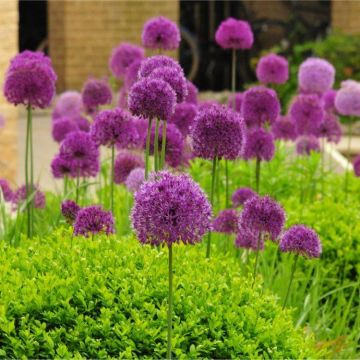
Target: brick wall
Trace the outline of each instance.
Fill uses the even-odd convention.
[[[1,85],[0,100],[0,114],[4,116],[6,123],[4,128],[0,130],[0,176],[15,182],[17,169],[17,129],[18,109],[12,105],[8,104],[4,98],[3,93],[4,76],[10,60],[18,51],[18,1],[14,0],[9,0],[5,1],[0,1],[0,81]]]
[[[344,0],[338,1],[332,0],[332,25],[333,29],[342,31],[346,33],[353,34],[360,34],[360,23],[359,19],[360,13],[360,0]]]
[[[58,90],[62,91],[66,89],[80,89],[83,83],[89,76],[100,77],[108,74],[108,61],[112,48],[119,43],[125,41],[136,43],[141,43],[141,32],[144,22],[150,17],[162,15],[178,22],[179,12],[179,5],[177,0],[159,1],[86,1],[75,0],[71,1],[48,1],[48,14],[49,34],[50,54],[59,77]]]

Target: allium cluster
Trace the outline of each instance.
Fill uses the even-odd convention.
[[[79,129],[76,123],[71,118],[65,117],[60,117],[53,121],[52,126],[52,136],[55,141],[59,143],[63,141],[67,135],[71,132],[79,130]]]
[[[62,117],[76,117],[80,116],[80,115],[83,110],[83,106],[81,93],[77,91],[66,91],[60,95],[56,102],[52,115],[53,119],[56,119]]]
[[[187,136],[190,132],[190,128],[191,129],[194,122],[195,117],[197,113],[197,107],[193,104],[183,102],[185,103],[176,104],[174,113],[171,117],[168,122],[174,124],[179,129],[183,136]]]
[[[306,257],[313,258],[319,258],[321,254],[322,250],[321,243],[318,236],[314,230],[303,225],[294,225],[287,230],[283,235],[280,241],[279,247],[282,252],[293,252]]]
[[[359,155],[354,159],[353,163],[354,173],[356,177],[360,177],[360,155]]]
[[[271,130],[275,140],[282,140],[286,141],[290,140],[293,141],[295,140],[297,136],[294,122],[292,121],[291,117],[287,115],[283,116],[280,115],[277,119],[272,125]]]
[[[287,59],[285,57],[274,54],[268,54],[268,55],[261,57],[257,65],[256,72],[257,79],[264,84],[283,84],[288,80],[289,76],[289,67]]]
[[[65,159],[57,153],[51,163],[51,170],[54,177],[54,178],[75,177],[76,177],[76,170],[75,166],[71,160],[69,159]]]
[[[326,139],[328,142],[339,143],[340,140],[342,135],[342,130],[338,119],[337,116],[332,113],[328,112],[326,112],[323,121],[320,125],[318,136]]]
[[[244,159],[248,160],[251,159],[259,159],[263,161],[270,161],[274,156],[275,151],[275,147],[273,135],[269,132],[262,128],[255,128],[248,130],[245,144],[243,154]]]
[[[360,83],[352,80],[348,80],[341,83],[341,87],[338,91],[335,98],[335,106],[337,110],[341,115],[356,116],[360,116]]]
[[[0,190],[2,194],[3,199],[7,202],[11,202],[13,200],[14,194],[7,180],[5,179],[0,179]]]
[[[305,135],[299,137],[296,142],[296,150],[297,154],[302,155],[310,155],[311,151],[318,152],[320,151],[320,143],[317,137],[313,135]]]
[[[118,184],[124,183],[132,170],[139,167],[144,168],[144,162],[142,157],[138,155],[128,152],[122,152],[118,154],[115,162],[114,173],[114,182]]]
[[[191,81],[187,80],[187,95],[184,101],[184,102],[191,103],[196,105],[198,101],[197,99],[198,95],[198,90],[197,88]]]
[[[141,185],[145,180],[145,172],[144,168],[135,168],[130,172],[126,179],[125,184],[128,190],[135,193],[139,188]]]
[[[82,92],[82,99],[83,103],[89,112],[93,112],[100,106],[108,104],[111,104],[112,100],[112,92],[110,87],[105,80],[95,79],[90,78],[86,81],[83,87]]]
[[[242,111],[242,107],[243,99],[244,96],[243,93],[239,92],[238,92],[234,94],[230,94],[229,98],[228,99],[228,107],[239,113],[243,112]]]
[[[5,77],[4,90],[4,94],[7,100],[14,105],[23,104],[27,106],[29,105],[36,108],[45,108],[50,105],[52,99],[55,93],[55,84],[57,77],[52,67],[51,59],[40,52],[33,52],[27,50],[15,56],[11,61]]]
[[[226,210],[221,211],[213,221],[212,227],[215,232],[217,232],[229,234],[237,233],[238,229],[238,227],[239,215],[237,211],[233,209],[224,209]]]
[[[322,99],[324,108],[325,111],[333,113],[336,113],[335,100],[337,94],[337,90],[331,89],[327,91],[322,95]]]
[[[191,135],[193,143],[193,149],[195,156],[201,157],[205,159],[223,158],[231,160],[236,159],[241,153],[245,140],[245,131],[243,121],[239,114],[224,106],[214,105],[216,104],[208,106],[201,111],[199,111],[195,119]]]
[[[153,18],[147,21],[144,25],[142,36],[142,43],[145,48],[152,49],[172,50],[176,50],[179,46],[180,40],[180,32],[178,26],[172,21],[162,16],[158,16],[160,17]]]
[[[253,196],[257,196],[256,192],[254,192],[251,188],[245,187],[244,187],[237,189],[232,195],[231,200],[234,208],[235,207],[236,208],[244,205],[246,201],[253,197]]]
[[[256,86],[244,92],[242,107],[242,114],[246,123],[247,127],[260,127],[266,123],[272,124],[278,117],[280,113],[280,103],[277,96],[276,92],[274,90],[261,86]]]
[[[264,249],[264,240],[257,231],[253,231],[246,227],[245,228],[241,227],[243,228],[239,228],[237,237],[236,237],[234,245],[237,247],[254,250],[255,251]]]
[[[28,197],[33,196],[33,204],[35,208],[37,208],[41,209],[45,207],[45,197],[44,193],[39,190],[38,186],[34,185],[32,189],[29,185],[29,189],[28,196],[27,195],[26,189],[26,185],[22,185],[22,186],[18,188],[15,192],[12,200],[15,205],[19,206],[25,202],[27,198]],[[35,193],[35,195],[31,194]]]
[[[250,25],[247,21],[239,20],[229,17],[220,24],[216,32],[215,37],[216,43],[220,46],[225,49],[249,49],[253,46],[254,38]]]
[[[77,215],[81,208],[77,203],[71,200],[64,200],[61,205],[61,212],[67,223],[71,225],[73,224],[75,220]]]
[[[187,175],[174,175],[165,171],[151,175],[150,180],[143,183],[135,195],[135,202],[131,215],[133,227],[140,242],[144,244],[149,244],[153,245],[164,244],[170,245],[174,243],[194,244],[201,241],[204,234],[210,230],[211,226],[211,207],[206,196],[199,186]]]
[[[170,57],[162,55],[157,55],[148,58],[142,62],[139,71],[139,75],[138,73],[139,78],[144,78],[149,76],[156,68],[171,67],[177,68],[179,72],[183,71],[181,67],[177,61]]]
[[[74,235],[81,235],[86,237],[100,233],[104,233],[108,235],[115,232],[114,229],[114,220],[112,215],[110,211],[104,211],[101,206],[90,206],[82,208],[78,211],[74,225]]]

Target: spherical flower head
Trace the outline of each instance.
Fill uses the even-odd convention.
[[[55,141],[59,143],[63,141],[67,134],[71,132],[79,130],[78,126],[77,125],[71,118],[67,117],[60,117],[62,118],[57,118],[52,124],[52,136]]]
[[[116,144],[123,149],[135,145],[138,141],[138,133],[134,123],[133,117],[127,112],[119,108],[111,110],[104,110],[99,112],[96,116],[94,121],[91,126],[90,133],[91,138],[97,145],[101,145],[111,147]]]
[[[332,88],[335,80],[335,69],[332,64],[325,60],[320,58],[309,58],[303,62],[300,66],[298,76],[298,80],[301,91],[305,93],[322,94],[328,90]]]
[[[276,121],[272,124],[271,130],[275,140],[293,141],[296,139],[297,135],[295,128],[295,124],[294,123],[289,115],[282,116],[280,115]]]
[[[61,117],[75,117],[79,116],[83,110],[83,106],[81,93],[77,91],[66,91],[59,96],[56,102],[52,116],[54,120]]]
[[[89,121],[85,118],[81,116],[76,116],[78,117],[74,117],[73,120],[76,124],[79,130],[86,132],[89,132],[90,130],[90,125]]]
[[[339,114],[349,116],[360,116],[360,83],[350,80],[341,83],[341,87],[338,91],[335,98],[335,106]]]
[[[114,221],[113,216],[110,211],[104,211],[101,206],[93,205],[95,206],[91,206],[85,207],[79,210],[76,217],[74,225],[74,235],[77,236],[81,235],[85,237],[101,233],[105,233],[107,235],[114,233]]]
[[[313,135],[303,135],[298,138],[296,142],[296,153],[299,155],[310,155],[312,151],[317,152],[321,151],[320,150],[320,143],[317,137]]]
[[[198,112],[199,112],[210,109],[211,108],[215,105],[216,106],[220,106],[221,104],[215,100],[208,99],[206,100],[201,100],[198,104]]]
[[[143,158],[139,155],[129,152],[123,152],[119,153],[115,161],[114,172],[114,182],[118,184],[124,183],[132,170],[139,167],[144,168],[144,163]]]
[[[112,100],[112,92],[110,87],[105,80],[101,79],[97,79],[89,78],[85,83],[82,90],[82,99],[83,103],[86,107],[89,112],[93,112],[100,106],[108,104],[111,104]]]
[[[168,83],[175,92],[176,94],[176,99],[177,103],[183,102],[187,94],[186,79],[182,70],[180,72],[176,67],[164,66],[166,67],[158,68],[154,69],[149,76],[150,79],[160,79]]]
[[[331,89],[329,90],[327,90],[322,96],[322,100],[324,108],[324,110],[328,112],[335,113],[337,112],[335,105],[335,99],[337,94],[337,90]]]
[[[240,115],[224,106],[216,105],[211,105],[199,112],[195,118],[193,127],[191,132],[194,155],[205,159],[224,158],[229,160],[233,160],[239,157],[243,147],[245,134],[244,124]]]
[[[255,233],[267,233],[274,242],[277,239],[283,228],[285,221],[285,213],[280,204],[268,196],[261,197],[259,196],[254,196],[245,202],[243,211],[240,217],[239,228],[247,228]]]
[[[237,237],[236,238],[234,244],[237,247],[246,249],[250,249],[255,251],[264,249],[264,240],[263,238],[259,236],[259,232],[255,231],[253,231],[247,227],[243,227],[239,228]]]
[[[27,194],[26,189],[26,185],[23,185],[17,189],[14,194],[13,199],[13,203],[19,207],[20,206],[26,201],[27,197],[34,196],[33,197],[33,204],[35,208],[43,209],[45,206],[45,197],[44,193],[39,190],[38,186],[34,185],[32,189],[29,185],[29,187],[28,196],[26,196]],[[35,195],[31,194],[35,193]]]
[[[154,69],[158,68],[167,67],[173,67],[179,70],[179,71],[183,71],[180,65],[177,61],[170,57],[163,55],[156,55],[151,57],[150,57],[143,61],[142,62],[139,70],[138,77],[140,78],[144,78],[150,75]]]
[[[61,212],[67,223],[71,225],[73,224],[75,220],[77,215],[81,208],[77,203],[71,200],[64,200],[61,204]]]
[[[153,245],[164,244],[170,245],[174,243],[194,244],[201,241],[203,236],[211,229],[211,207],[206,196],[199,186],[194,182],[190,176],[184,174],[180,175],[174,175],[165,171],[164,172],[154,173],[149,180],[143,183],[135,195],[135,202],[131,214],[132,224],[140,243]]]
[[[247,21],[239,20],[229,17],[220,24],[216,32],[215,37],[216,43],[220,46],[225,49],[249,49],[253,46],[254,38],[253,33],[249,23]]]
[[[130,89],[133,84],[139,79],[139,72],[142,62],[142,60],[135,60],[127,69],[125,75],[124,81],[124,85],[126,89]]]
[[[287,230],[283,235],[280,241],[279,247],[282,252],[293,252],[300,255],[310,258],[319,258],[322,252],[322,248],[320,240],[316,232],[312,229],[303,225],[294,225]]]
[[[169,123],[172,123],[177,126],[177,127],[180,131],[185,138],[190,132],[190,128],[191,129],[194,122],[195,117],[197,113],[197,107],[193,104],[183,102],[185,103],[176,104],[174,113],[169,120]]]
[[[256,192],[254,192],[251,188],[245,187],[244,187],[237,189],[232,195],[231,200],[234,208],[235,207],[236,208],[244,205],[246,201],[253,197],[253,196],[257,196]]]
[[[76,131],[68,134],[62,143],[60,149],[60,155],[66,162],[71,163],[72,172],[71,176],[79,176],[83,177],[96,176],[99,170],[99,151],[95,142],[91,139],[90,134],[80,131]]]
[[[323,120],[321,124],[320,125],[318,136],[324,138],[329,142],[335,143],[335,144],[339,143],[342,135],[342,130],[338,119],[337,116],[332,113],[326,112]]]
[[[295,100],[292,104],[289,112],[291,119],[295,125],[296,133],[299,135],[315,135],[318,133],[320,125],[324,118],[325,113],[323,109],[323,105],[321,101],[318,96],[314,95],[298,95]]]
[[[287,59],[285,57],[274,54],[268,54],[268,55],[261,57],[257,65],[256,72],[257,79],[264,84],[283,84],[288,80],[289,76],[289,67]]]
[[[22,104],[36,108],[45,108],[49,106],[55,94],[55,84],[57,77],[52,67],[51,59],[40,52],[24,51],[14,57],[11,61],[5,77],[4,90],[4,95],[9,102],[15,105]]]
[[[262,128],[254,128],[248,130],[246,138],[246,142],[244,147],[243,156],[245,160],[254,159],[258,159],[264,161],[270,161],[274,157],[275,151],[275,147],[273,135],[269,132]]]
[[[5,179],[0,179],[0,192],[2,196],[2,197],[6,202],[10,202],[13,200],[14,194],[7,180]]]
[[[244,96],[243,93],[239,92],[238,92],[234,94],[230,94],[229,98],[228,99],[228,107],[239,113],[243,112],[242,111],[242,107],[243,99]]]
[[[280,113],[280,103],[277,96],[276,92],[274,90],[267,88],[263,86],[257,86],[251,88],[244,92],[242,107],[242,114],[246,123],[247,127],[260,127],[266,123],[272,124],[278,117]]]
[[[145,48],[152,49],[171,50],[175,50],[179,47],[180,39],[180,31],[176,23],[165,17],[161,16],[149,19],[144,25],[142,35],[142,43]]]
[[[198,89],[191,81],[187,80],[187,95],[184,100],[184,102],[191,103],[196,105],[198,101]]]
[[[138,190],[141,185],[145,180],[145,169],[143,168],[138,167],[138,168],[133,169],[129,174],[126,179],[125,184],[128,190],[134,193]]]
[[[51,171],[54,177],[54,178],[75,177],[76,177],[76,169],[75,164],[70,159],[66,159],[59,154],[56,154],[54,158],[51,163]]]
[[[125,42],[114,48],[111,55],[109,62],[109,66],[110,70],[114,77],[121,79],[125,76],[127,69],[136,61],[140,61],[144,58],[145,54],[144,53],[144,49],[136,45],[129,43]]]
[[[238,214],[236,210],[232,209],[226,209],[222,211],[221,211],[213,221],[212,226],[214,231],[217,232],[221,233],[232,234],[237,233],[238,229],[239,214]]]
[[[156,118],[163,120],[168,120],[172,114],[173,114],[176,102],[176,93],[168,83],[163,80],[144,78],[134,84],[130,90],[128,98],[128,106],[130,111],[135,115],[153,119]]]

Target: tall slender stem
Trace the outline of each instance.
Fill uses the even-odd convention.
[[[255,173],[256,181],[256,192],[259,193],[260,183],[260,173],[261,163],[261,159],[257,157],[256,160],[256,175]]]
[[[78,168],[77,172],[76,185],[76,198],[75,202],[78,203],[79,199],[79,194],[80,178],[80,171]]]
[[[167,128],[167,122],[165,121],[163,121],[162,126],[162,142],[161,153],[160,166],[160,170],[164,168],[165,163],[166,151],[166,146]]]
[[[290,281],[288,287],[284,302],[283,306],[283,310],[285,308],[287,303],[290,292],[291,287],[293,280],[294,275],[296,268],[297,263],[299,255],[297,254],[296,253],[292,268],[290,277]]]
[[[211,184],[210,201],[212,208],[214,204],[214,194],[215,182],[215,178],[217,162],[217,156],[215,156],[213,160],[212,173]],[[208,258],[210,257],[211,241],[211,230],[208,234],[208,239],[206,253],[206,257]]]
[[[225,188],[226,200],[225,205],[226,203],[226,208],[229,208],[229,176],[228,165],[228,161],[229,160],[225,159]]]
[[[149,158],[150,146],[151,128],[152,124],[152,120],[151,117],[148,121],[148,126],[146,142],[145,157],[145,180],[149,179],[148,178],[149,170]]]
[[[31,237],[33,236],[34,232],[34,194],[35,190],[34,185],[34,165],[33,144],[33,127],[32,114],[32,110],[31,106],[28,106],[28,113],[30,128],[29,136],[30,152],[30,196],[32,197],[30,203],[29,203],[31,215]]]
[[[323,138],[321,138],[321,165],[320,163],[321,169],[321,194],[322,198],[324,197],[325,183],[324,185],[325,167],[325,139]]]
[[[235,96],[236,86],[236,49],[233,49],[232,52],[232,69],[231,88],[233,96]],[[235,110],[235,97],[233,97],[233,110]]]
[[[30,115],[30,105],[28,105],[27,110],[27,116],[26,135],[25,156],[25,172],[26,194],[26,200],[27,202],[29,197],[30,191],[29,170],[29,160],[30,152],[29,154],[30,145],[29,147],[30,139],[31,121],[29,120],[31,116]],[[28,202],[26,207],[27,217],[27,237],[30,238],[31,236],[31,212],[29,203]]]
[[[252,287],[254,286],[256,278],[257,271],[259,258],[260,246],[261,241],[262,237],[262,232],[260,232],[258,236],[256,252],[256,258],[253,273],[253,280]]]
[[[154,164],[155,172],[159,170],[158,153],[158,146],[159,124],[160,122],[158,118],[156,120],[155,131],[154,148]]]
[[[111,211],[113,215],[114,213],[114,173],[115,155],[115,145],[112,145],[111,152],[111,177],[110,181],[111,197]]]
[[[348,188],[349,172],[349,160],[351,149],[352,131],[352,124],[353,126],[352,118],[348,126],[348,136],[347,153],[348,163],[347,163],[345,171],[345,183],[344,185],[345,195],[347,199]]]
[[[68,181],[68,177],[65,175],[63,180],[64,188],[64,199],[66,198],[67,194]]]
[[[172,343],[172,324],[173,292],[173,276],[172,265],[173,261],[172,254],[172,245],[169,245],[168,248],[169,252],[168,267],[169,272],[168,273],[169,288],[168,291],[168,324],[167,345],[167,359],[171,359]]]

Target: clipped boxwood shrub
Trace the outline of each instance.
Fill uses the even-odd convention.
[[[93,241],[83,238],[74,238],[72,248],[69,231],[61,227],[47,238],[28,240],[23,239],[20,246],[16,248],[2,244],[0,260],[2,278],[0,286],[0,357],[13,358],[27,357],[32,358],[74,357],[99,358],[113,357],[120,358],[164,358],[166,353],[167,277],[167,249],[143,247],[132,238],[111,239],[98,238]],[[238,262],[218,255],[209,260],[205,259],[203,246],[176,246],[174,250],[174,314],[173,355],[180,358],[300,358],[317,357],[312,338],[306,335],[302,329],[295,330],[289,312],[281,310],[274,296],[260,288],[251,290],[251,281],[240,275]]]

